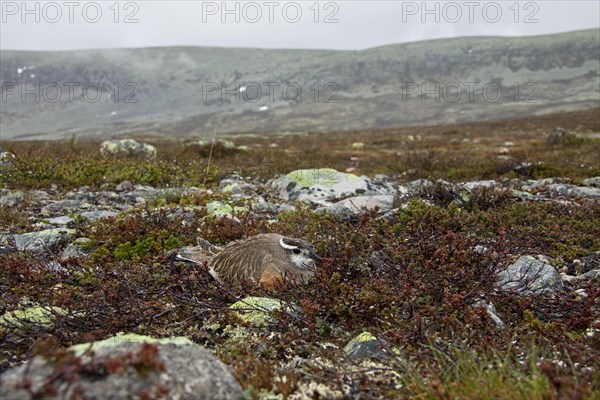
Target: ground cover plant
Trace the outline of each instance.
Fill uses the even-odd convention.
[[[14,166],[2,175],[2,185],[11,189],[39,189],[56,185],[56,193],[85,185],[111,188],[124,180],[159,187],[197,186],[208,190],[186,195],[175,191],[119,215],[95,221],[74,221],[75,237],[86,237],[89,256],[61,261],[57,252],[0,254],[0,315],[30,305],[43,306],[52,317],[50,323],[23,320],[0,326],[0,373],[37,353],[58,361],[75,357],[58,349],[127,332],[159,337],[184,336],[213,350],[220,359],[232,367],[248,398],[293,398],[302,394],[310,398],[503,399],[600,399],[599,285],[593,281],[582,284],[583,296],[569,290],[529,295],[497,289],[496,274],[521,254],[544,255],[556,268],[571,268],[574,260],[600,250],[600,201],[593,199],[529,202],[518,199],[503,188],[478,188],[465,198],[441,182],[408,197],[398,197],[395,211],[383,217],[375,210],[350,218],[316,212],[301,202],[271,218],[243,212],[233,218],[210,215],[205,206],[212,201],[234,201],[216,188],[221,179],[232,173],[263,180],[299,168],[324,166],[371,175],[385,173],[404,183],[418,178],[443,179],[455,182],[479,179],[521,179],[557,177],[576,183],[600,174],[598,140],[589,134],[600,131],[597,110],[498,123],[323,135],[236,139],[236,144],[263,146],[249,150],[224,150],[206,154],[206,149],[188,148],[176,142],[161,146],[158,157],[152,160],[103,157],[98,154],[98,143],[10,143],[1,145],[16,155]],[[253,288],[245,293],[218,285],[205,266],[178,261],[174,249],[195,244],[198,236],[218,245],[267,231],[302,238],[314,244],[323,260],[314,279],[306,285],[283,281],[273,289]],[[228,307],[244,295],[276,298],[296,306],[274,311],[265,325],[246,323]],[[21,232],[35,229],[26,197],[17,207],[0,207],[0,231]],[[123,360],[102,360],[102,374],[115,373],[124,365],[161,370],[151,345],[142,353]],[[368,359],[353,359],[343,349],[351,339],[366,331],[378,339],[383,350]],[[505,324],[501,328],[493,321],[481,300],[492,303]],[[80,369],[67,371],[73,380],[94,366],[79,362]],[[513,142],[507,158],[496,158],[507,140]],[[51,270],[47,266],[59,261],[64,268]],[[568,134],[555,130],[558,123]]]

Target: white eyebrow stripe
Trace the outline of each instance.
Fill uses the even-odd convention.
[[[285,244],[283,240],[285,238],[281,238],[279,241],[279,244],[285,249],[289,250],[293,250],[298,248],[297,246],[289,245]]]

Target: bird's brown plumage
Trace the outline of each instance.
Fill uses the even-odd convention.
[[[279,279],[291,279],[305,281],[314,275],[315,263],[319,258],[313,246],[304,240],[290,238],[280,235],[271,233],[269,234],[261,234],[242,241],[233,242],[222,248],[218,248],[205,241],[200,242],[196,252],[187,252],[184,257],[200,263],[207,261],[212,274],[218,280],[223,283],[234,286],[260,285],[271,286]]]

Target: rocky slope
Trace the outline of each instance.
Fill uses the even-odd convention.
[[[233,133],[252,132],[322,131],[475,121],[590,108],[599,104],[600,52],[598,29],[553,35],[517,38],[479,37],[440,40],[387,46],[358,51],[277,50],[180,47],[56,52],[1,51],[0,79],[6,99],[2,104],[0,129],[3,139],[54,139],[68,137],[102,137],[126,134],[171,136],[208,135],[214,131]],[[27,90],[38,93],[37,103],[34,94],[24,95]]]

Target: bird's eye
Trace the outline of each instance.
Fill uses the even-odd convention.
[[[300,254],[301,252],[301,250],[296,248],[293,250],[294,255],[295,254]]]

